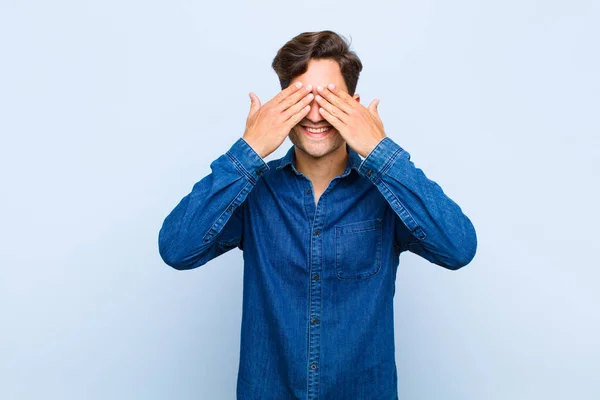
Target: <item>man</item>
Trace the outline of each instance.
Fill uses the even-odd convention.
[[[250,92],[251,106],[244,134],[226,152],[210,164],[212,172],[199,181],[166,218],[159,235],[159,252],[166,263],[179,270],[193,269],[236,247],[243,251],[244,266],[241,347],[237,386],[237,399],[397,399],[397,378],[394,341],[393,298],[400,253],[408,250],[452,271],[468,264],[475,255],[477,242],[474,226],[458,205],[411,163],[409,153],[386,134],[377,110],[378,99],[365,108],[355,90],[362,64],[343,38],[331,31],[302,33],[281,47],[272,64],[280,80],[282,91],[263,106],[256,95]],[[293,145],[284,157],[266,163],[263,159],[277,149],[288,135]]]

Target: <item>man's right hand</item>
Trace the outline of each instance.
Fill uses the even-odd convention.
[[[281,145],[292,129],[296,125],[310,112],[310,103],[313,99],[312,86],[298,86],[298,82],[283,90],[272,99],[263,105],[255,94],[250,91],[251,106],[243,138],[263,159],[273,152]]]

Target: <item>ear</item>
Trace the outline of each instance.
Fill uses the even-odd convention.
[[[353,96],[354,99],[360,103],[360,95],[355,93]]]

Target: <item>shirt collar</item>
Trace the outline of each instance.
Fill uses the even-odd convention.
[[[348,155],[348,161],[344,172],[342,173],[341,177],[348,175],[352,169],[358,170],[359,166],[360,166],[362,161],[361,156],[357,153],[346,143],[346,148]],[[295,147],[296,146],[292,145],[285,155],[279,159],[279,164],[275,169],[279,170],[289,165],[290,165],[296,175],[300,175],[301,173],[297,171],[296,167],[295,158]]]

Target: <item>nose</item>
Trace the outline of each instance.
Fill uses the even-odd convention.
[[[318,102],[317,102],[315,98],[319,94],[316,88],[316,85],[313,85],[313,95],[315,96],[309,105],[311,107],[309,112],[306,116],[305,118],[311,121],[312,123],[317,124],[325,119],[323,117],[319,110],[320,106]]]

